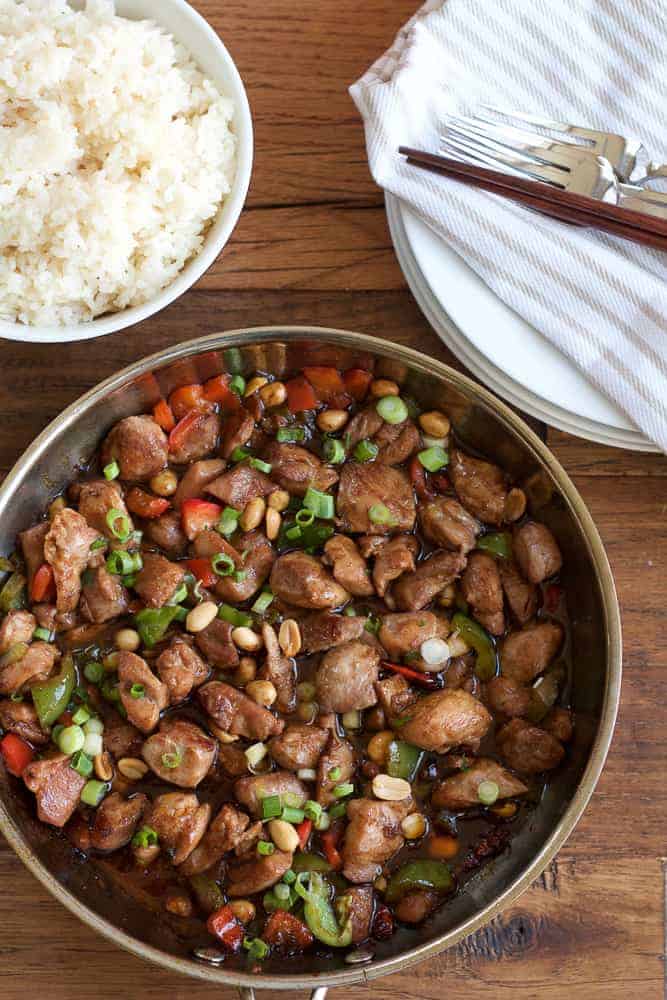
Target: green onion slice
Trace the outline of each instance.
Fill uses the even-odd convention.
[[[353,452],[353,455],[356,460],[360,462],[368,462],[374,460],[377,456],[379,452],[379,447],[373,442],[367,439],[364,439],[357,444]]]
[[[272,465],[258,458],[250,458],[249,463],[248,463],[250,467],[268,475],[272,470]]]
[[[398,396],[385,396],[378,400],[376,406],[376,410],[385,422],[394,425],[402,423],[408,418],[408,408],[404,401]]]
[[[431,472],[436,472],[448,465],[449,459],[448,453],[441,446],[435,445],[419,452],[417,457],[422,466]]]
[[[103,473],[106,480],[109,481],[116,479],[120,473],[120,468],[117,462],[114,460],[103,468]]]
[[[218,613],[219,618],[228,622],[237,627],[249,626],[253,624],[253,620],[251,616],[228,605],[223,603],[220,607]]]
[[[258,597],[252,605],[251,610],[257,614],[264,614],[271,604],[274,598],[272,591],[263,591]]]
[[[370,506],[368,513],[369,519],[373,524],[391,526],[396,526],[398,522],[387,506],[383,503],[379,502]]]
[[[300,426],[293,427],[282,427],[277,430],[276,435],[276,440],[280,443],[291,443],[304,441],[306,437],[306,432],[304,428]]]
[[[341,464],[345,461],[346,453],[343,443],[337,439],[330,438],[325,441],[323,448],[323,456],[326,461],[332,464]]]
[[[128,540],[132,532],[131,523],[128,516],[120,510],[116,508],[111,508],[106,515],[106,523],[113,536],[120,541],[124,542]]]
[[[312,511],[316,517],[327,520],[332,520],[335,515],[335,504],[333,496],[308,486],[303,502],[303,507],[308,510]]]
[[[235,374],[230,381],[229,387],[233,392],[242,397],[246,387],[246,382],[242,375]]]
[[[218,523],[216,530],[221,534],[227,536],[231,535],[236,531],[241,512],[232,507],[225,507]]]
[[[211,558],[211,566],[216,575],[223,577],[229,576],[233,574],[236,567],[233,558],[227,553],[220,552],[214,554]]]
[[[275,850],[275,845],[271,842],[265,841],[260,839],[257,844],[257,851],[259,855],[264,856],[269,856],[273,854]]]
[[[262,818],[266,820],[279,817],[282,811],[282,804],[280,795],[271,795],[265,797],[261,800],[262,812]]]

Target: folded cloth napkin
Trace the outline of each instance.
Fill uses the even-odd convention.
[[[397,35],[392,46],[349,91],[364,120],[370,169],[377,183],[404,201],[462,257],[498,295],[560,349],[662,449],[667,450],[667,255],[603,234],[572,227],[527,210],[511,202],[408,165],[396,151],[401,144],[438,152],[443,111],[485,103],[527,111],[641,138],[655,161],[667,161],[665,48],[667,44],[667,23],[661,0],[529,0],[429,0]]]

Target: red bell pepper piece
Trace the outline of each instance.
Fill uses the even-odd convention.
[[[345,371],[342,377],[346,389],[357,402],[361,402],[365,397],[373,377],[372,373],[360,368],[353,368]]]
[[[327,861],[329,862],[334,870],[340,870],[343,866],[343,860],[338,850],[338,844],[343,831],[342,824],[335,824],[329,829],[321,834],[321,839]]]
[[[346,389],[345,383],[340,373],[336,368],[329,366],[310,366],[303,369],[303,374],[314,389],[318,401],[340,408],[346,408],[352,400]]]
[[[201,532],[215,528],[220,518],[223,508],[219,504],[195,498],[183,501],[181,508],[181,519],[183,530],[190,542]]]
[[[34,758],[34,751],[28,744],[14,733],[7,733],[0,742],[0,752],[4,760],[7,770],[14,776],[20,777],[27,766]]]
[[[279,952],[290,954],[305,950],[313,944],[314,937],[307,925],[293,914],[279,909],[272,912],[267,921],[261,938],[268,944]]]
[[[160,399],[153,408],[153,418],[163,430],[167,433],[171,432],[175,426],[176,422],[174,415],[169,405],[166,400]]]
[[[245,932],[243,926],[235,916],[230,905],[226,904],[210,915],[207,921],[207,930],[218,939],[224,948],[231,953],[237,953],[241,948]]]
[[[176,420],[180,420],[189,412],[194,409],[201,409],[203,403],[206,407],[206,402],[204,398],[204,387],[200,384],[194,383],[177,388],[169,395],[169,405]]]
[[[383,660],[381,663],[382,668],[401,675],[411,682],[426,689],[432,690],[440,688],[442,684],[441,680],[435,675],[430,673],[423,673],[402,665],[396,664]]]
[[[52,566],[47,563],[43,563],[36,572],[33,579],[31,590],[31,599],[35,602],[43,602],[53,600],[56,595],[55,581]]]
[[[171,505],[169,500],[152,495],[138,487],[133,487],[129,492],[126,499],[126,504],[131,513],[147,519],[153,519],[158,517],[166,511]]]
[[[204,385],[204,398],[209,402],[219,404],[222,412],[232,412],[238,410],[241,404],[240,396],[229,388],[230,376],[227,374],[222,374],[209,379]]]
[[[211,588],[217,583],[219,579],[213,570],[210,559],[202,558],[196,558],[185,561],[188,568],[204,587]]]
[[[318,401],[313,387],[304,376],[300,375],[291,380],[286,383],[287,401],[290,412],[297,413],[315,408]]]
[[[412,484],[415,491],[420,500],[432,500],[436,494],[430,488],[426,475],[426,471],[420,462],[416,454],[411,460],[409,464],[409,473]]]
[[[301,823],[296,826],[296,831],[299,838],[301,850],[305,850],[306,845],[311,834],[313,826],[313,820],[306,818]]]
[[[176,425],[169,435],[168,442],[168,447],[170,451],[178,450],[182,444],[188,433],[195,427],[202,417],[202,411],[199,409],[192,409],[183,416]]]

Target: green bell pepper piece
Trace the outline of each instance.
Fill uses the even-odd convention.
[[[512,538],[509,532],[488,533],[477,541],[477,549],[488,553],[496,557],[507,559],[512,558]]]
[[[334,909],[329,898],[329,887],[319,872],[302,873],[298,875],[293,887],[298,895],[304,900],[304,917],[310,930],[319,941],[331,947],[347,947],[352,941],[352,923],[350,911],[350,900],[342,897],[336,900]],[[307,878],[309,885],[304,884]]]
[[[33,685],[30,690],[38,717],[43,728],[51,726],[66,709],[77,681],[77,675],[72,656],[64,656],[60,673],[47,681]]]
[[[317,871],[326,873],[332,871],[332,866],[323,856],[313,853],[298,852],[293,858],[291,866],[292,870],[296,873]]]
[[[143,645],[149,648],[154,647],[163,637],[174,619],[178,617],[181,609],[176,605],[171,605],[156,609],[146,608],[136,614],[134,620],[135,626],[141,638]]]
[[[423,859],[406,862],[389,879],[385,893],[385,901],[392,904],[398,901],[409,892],[416,889],[426,889],[440,893],[447,893],[453,886],[453,879],[449,866],[443,862]]]
[[[224,895],[219,885],[211,876],[204,874],[197,874],[190,877],[189,881],[195,895],[197,902],[204,911],[209,914],[214,912],[224,905],[225,901]]]
[[[390,743],[389,748],[387,772],[390,776],[412,781],[423,757],[423,751],[409,743],[395,740]]]
[[[5,613],[9,611],[24,608],[26,604],[26,579],[24,575],[18,572],[14,572],[5,583],[0,591],[0,611]]]
[[[493,641],[484,629],[476,622],[457,611],[452,618],[452,630],[457,630],[465,642],[476,652],[477,656],[475,667],[475,673],[482,680],[490,680],[496,673],[496,651]]]

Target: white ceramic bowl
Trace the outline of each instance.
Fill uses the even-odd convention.
[[[161,310],[189,289],[213,263],[227,242],[238,220],[246,197],[251,174],[253,154],[253,135],[251,114],[244,86],[233,59],[216,33],[202,16],[184,0],[116,0],[116,13],[131,19],[151,19],[167,30],[188,49],[201,69],[235,104],[233,127],[238,140],[236,174],[230,191],[209,231],[201,251],[185,266],[176,279],[149,301],[141,305],[79,324],[64,326],[44,326],[26,325],[0,320],[0,337],[17,341],[58,343],[95,338],[132,326]],[[84,0],[70,0],[71,7],[82,8]]]

